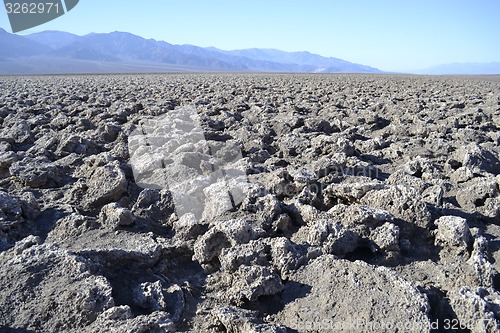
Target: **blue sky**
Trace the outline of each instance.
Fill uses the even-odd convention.
[[[78,6],[64,16],[46,24],[26,31],[21,34],[50,30],[61,30],[81,35],[94,32],[126,31],[148,38],[166,41],[175,44],[192,44],[202,46],[214,46],[222,49],[261,48],[275,48],[287,51],[308,51],[326,56],[331,56],[389,71],[401,71],[419,69],[445,63],[464,62],[487,62],[500,61],[500,0],[416,0],[412,1],[366,0],[317,0],[303,1],[259,0],[245,1],[231,0],[152,0],[134,1],[112,0],[80,0]],[[11,32],[5,10],[0,10],[0,27]]]

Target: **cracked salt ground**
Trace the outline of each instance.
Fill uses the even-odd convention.
[[[395,332],[444,332],[456,327],[458,332],[497,332],[500,328],[499,258],[500,214],[500,83],[479,78],[352,75],[177,74],[173,75],[2,77],[0,85],[0,332]]]

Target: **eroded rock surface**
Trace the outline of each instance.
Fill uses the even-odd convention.
[[[376,268],[359,261],[353,262],[338,259],[330,255],[324,255],[314,260],[300,269],[290,277],[281,300],[285,303],[284,309],[277,314],[274,319],[297,331],[326,331],[347,332],[368,331],[391,332],[409,329],[414,332],[428,332],[430,328],[430,323],[428,315],[430,308],[427,298],[409,283],[386,268],[380,267]]]
[[[2,324],[8,324],[10,328],[25,328],[30,330],[46,332],[53,331],[72,331],[83,329],[95,321],[99,314],[114,305],[112,294],[112,289],[108,281],[103,277],[92,273],[90,262],[78,256],[60,248],[56,244],[47,243],[40,245],[41,241],[38,237],[32,236],[17,243],[15,247],[1,254],[2,268],[0,274],[0,281],[3,287],[0,297]]]

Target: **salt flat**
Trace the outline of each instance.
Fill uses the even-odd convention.
[[[196,74],[43,76],[0,76],[0,316],[0,332],[23,328],[27,332],[145,332],[369,332],[428,332],[432,328],[461,328],[475,332],[496,332],[500,327],[499,261],[500,211],[500,76],[320,75],[284,74],[213,74]]]

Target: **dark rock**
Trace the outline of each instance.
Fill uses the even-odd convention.
[[[469,227],[466,220],[462,218],[454,216],[444,216],[434,221],[438,228],[436,234],[435,241],[437,245],[441,245],[447,247],[456,248],[460,250],[466,250],[469,245],[471,240],[471,236],[470,232]]]
[[[468,182],[461,184],[460,189],[457,193],[456,197],[457,201],[462,208],[469,211],[475,210],[485,205],[486,200],[490,198],[495,198],[498,194],[498,185],[496,179],[492,177],[488,178],[476,178]]]
[[[302,243],[307,243],[322,249],[323,253],[328,253],[343,256],[353,251],[358,247],[359,235],[354,231],[347,229],[339,223],[336,223],[332,220],[317,219],[319,220],[314,220],[301,228],[296,235],[293,236],[294,241]]]
[[[399,228],[395,225],[387,222],[382,225],[374,229],[371,233],[370,238],[376,246],[379,249],[383,251],[399,251],[399,242],[400,232]]]
[[[482,147],[474,143],[472,143],[467,145],[461,146],[454,153],[452,158],[458,162],[460,166],[470,169],[474,173],[481,173],[486,172],[494,174],[500,173],[500,165],[498,153],[489,150]]]
[[[153,282],[145,282],[140,284],[133,290],[134,298],[136,305],[151,312],[160,311],[165,311],[170,313],[173,322],[178,322],[181,316],[185,306],[183,293],[180,287],[176,285],[165,286],[160,280]]]
[[[20,202],[22,211],[22,216],[27,219],[29,220],[33,220],[37,218],[40,214],[40,207],[36,199],[34,194],[31,192],[24,192],[20,198]]]
[[[256,314],[252,313],[251,311],[242,309],[237,307],[218,307],[211,312],[209,321],[200,328],[200,331],[207,331],[213,327],[223,327],[228,332],[234,332],[249,333],[253,332],[272,333],[283,333],[288,332],[286,328],[280,325],[265,323],[261,320],[257,319]]]
[[[81,330],[95,321],[99,314],[114,305],[111,286],[104,277],[92,274],[89,269],[89,262],[50,243],[36,245],[41,241],[29,238],[17,244],[15,248],[0,254],[2,265],[0,272],[0,282],[3,287],[3,291],[0,295],[0,316],[2,323],[11,327],[22,327],[28,330],[37,331],[68,331]]]
[[[500,311],[499,310],[497,304],[500,299],[500,295],[497,291],[492,291],[482,288],[473,288],[466,286],[458,290],[454,290],[449,296],[450,300],[450,304],[456,314],[461,326],[473,332],[497,332],[500,328],[500,323],[497,318]]]
[[[204,234],[198,237],[194,245],[194,251],[193,260],[197,261],[208,270],[210,270],[212,261],[217,258],[223,249],[240,244],[244,244],[250,241],[258,238],[266,232],[257,226],[254,226],[251,221],[243,219],[232,219],[230,220],[216,220],[208,231]]]
[[[31,127],[26,120],[13,121],[15,122],[11,124],[6,124],[7,120],[3,123],[3,127],[0,131],[0,140],[12,143],[20,144],[28,142],[32,140],[32,136]]]
[[[247,301],[253,302],[262,296],[266,296],[275,295],[281,292],[283,288],[280,277],[276,274],[272,272],[269,268],[257,265],[248,266],[242,265],[234,272],[230,274],[226,273],[220,273],[210,276],[209,288],[217,290],[225,290],[225,293],[218,293],[220,298],[232,304],[242,305]]]
[[[131,226],[135,222],[133,215],[129,209],[120,207],[117,203],[111,203],[102,207],[99,216],[99,220],[102,225],[113,230],[115,230],[121,227]]]
[[[9,168],[13,163],[18,161],[18,155],[15,153],[11,151],[7,152],[0,153],[0,170],[3,169],[9,169]]]
[[[157,311],[147,315],[140,315],[136,317],[133,317],[129,306],[118,306],[110,308],[99,315],[99,316],[92,324],[82,331],[90,333],[101,332],[105,328],[110,331],[123,332],[160,332],[164,333],[177,332],[176,327],[170,318],[170,313],[162,311]]]
[[[22,210],[21,203],[17,199],[12,197],[8,194],[0,190],[0,230],[4,230],[16,225],[23,221],[22,216]]]
[[[428,332],[430,325],[428,315],[430,307],[426,296],[422,294],[399,276],[387,269],[382,267],[375,268],[363,262],[351,262],[344,260],[339,260],[327,254],[311,261],[308,265],[301,268],[289,278],[282,296],[282,301],[285,305],[283,310],[278,313],[274,320],[300,332],[328,330],[342,332],[350,332],[354,330],[371,331],[385,330],[393,332],[398,325],[411,325],[413,332]],[[356,311],[352,312],[352,301],[355,299],[364,301],[356,303]],[[383,286],[390,290],[390,294],[375,286]],[[382,329],[375,325],[387,325]],[[303,295],[298,299],[296,295]],[[356,322],[358,326],[353,327]]]
[[[131,210],[134,215],[154,223],[163,224],[167,223],[174,212],[174,202],[171,193],[167,190],[143,189],[140,193],[136,201]]]
[[[398,185],[396,186],[392,186],[379,190],[368,192],[361,200],[362,203],[371,207],[382,209],[387,211],[394,215],[397,218],[421,228],[428,228],[432,217],[427,206],[422,200],[420,193],[413,188],[405,186]]]
[[[89,149],[89,145],[91,145],[86,139],[79,135],[70,133],[68,133],[63,135],[56,149],[55,154],[59,156],[66,156],[72,153],[75,153],[81,155],[85,155]]]
[[[127,187],[128,183],[124,173],[117,161],[116,161],[101,167],[97,167],[89,178],[87,183],[88,189],[85,196],[86,203],[91,206],[98,206],[118,200],[123,194],[127,192]]]
[[[29,158],[28,157],[12,164],[9,169],[10,174],[20,180],[23,185],[33,188],[37,188],[58,187],[63,181],[57,167],[47,159],[43,157]]]

